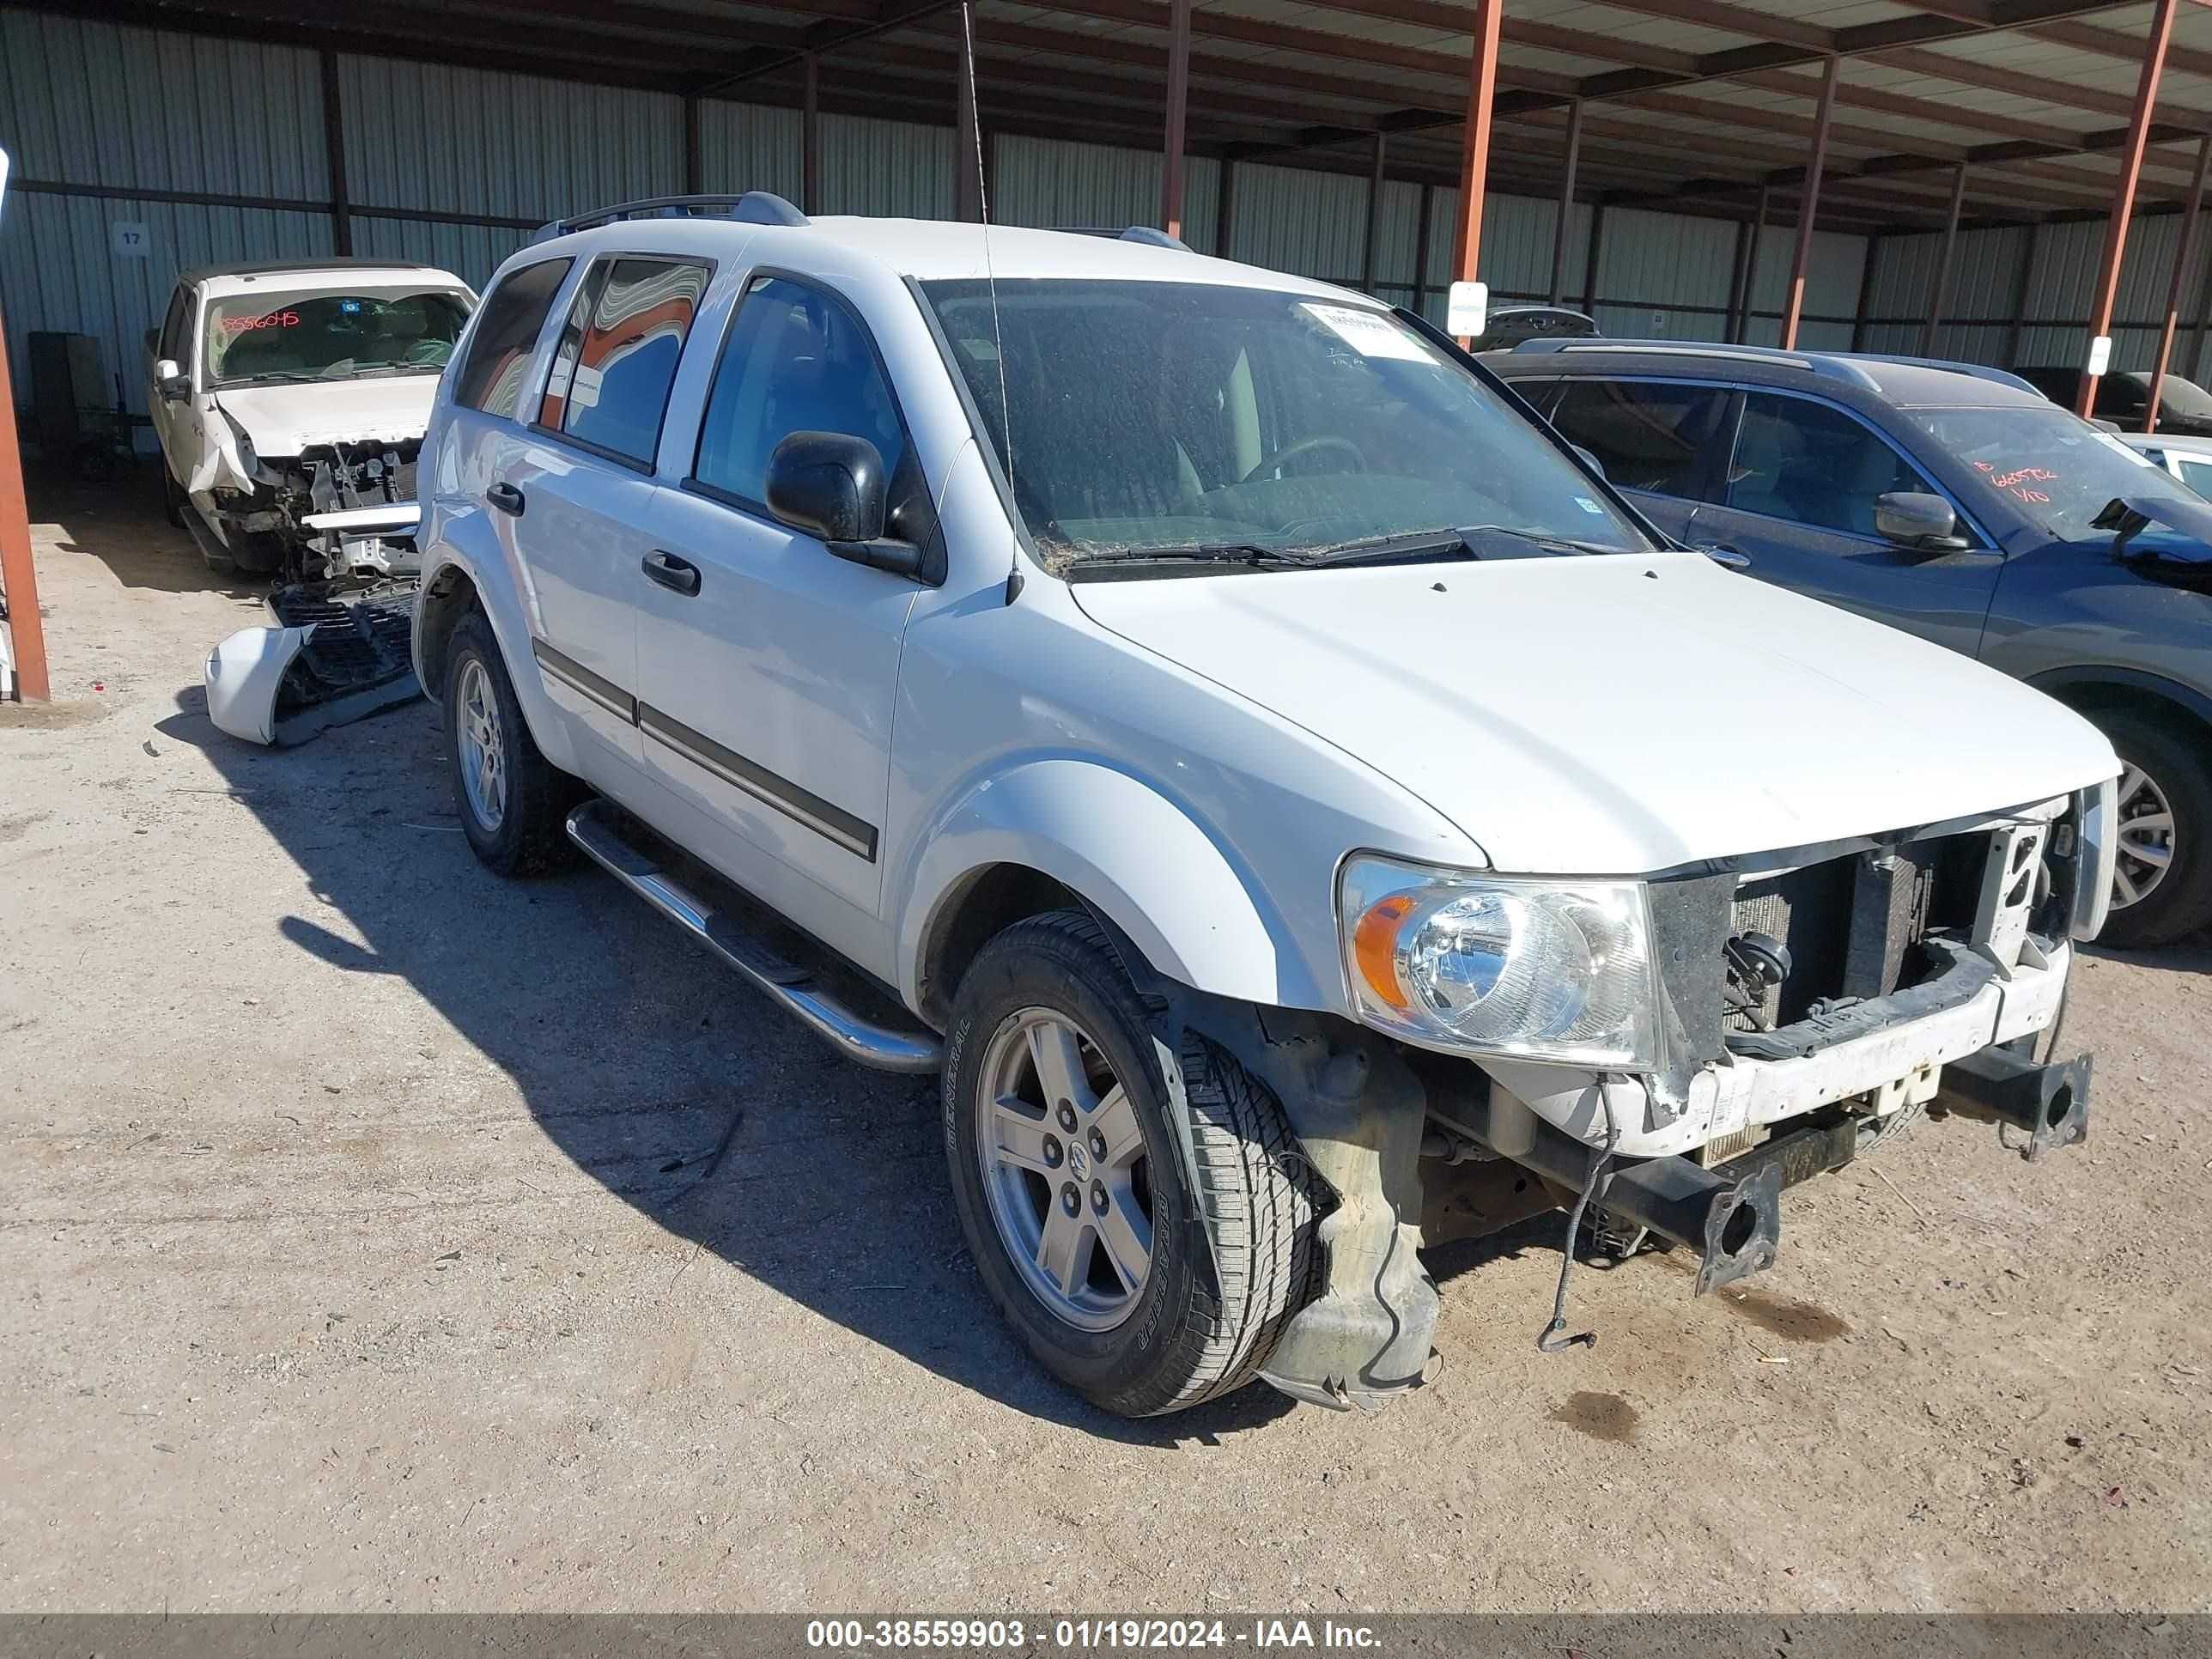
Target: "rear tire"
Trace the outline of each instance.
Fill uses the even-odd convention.
[[[2120,875],[2136,886],[2142,896],[2123,907],[2120,901],[2127,887],[2116,881],[2114,904],[2099,941],[2121,950],[2167,945],[2212,925],[2212,771],[2201,739],[2192,742],[2166,722],[2130,711],[2111,711],[2095,716],[2123,762],[2119,858]],[[2158,836],[2140,824],[2162,805],[2172,826],[2164,842],[2167,861],[2162,869],[2130,852],[2157,852]]]
[[[1003,1314],[1044,1369],[1104,1410],[1132,1418],[1184,1409],[1241,1388],[1265,1364],[1287,1320],[1318,1291],[1316,1218],[1292,1133],[1272,1093],[1214,1044],[1188,1036],[1181,1061],[1199,1182],[1194,1204],[1146,1006],[1106,933],[1087,915],[1063,910],[1017,923],[988,944],[963,978],[949,1030],[942,1121],[956,1208],[980,1275]],[[1134,1236],[1148,1248],[1134,1286],[1109,1231],[1125,1249]],[[1053,1245],[1055,1227],[1075,1231],[1079,1243],[1061,1255]],[[1073,1094],[1076,1128],[1063,1128],[1062,1099]],[[1126,1200],[1145,1226],[1115,1224]],[[1127,1147],[1139,1134],[1139,1155],[1103,1158]],[[1074,1083],[1054,1088],[1048,1073]]]
[[[443,704],[444,726],[459,816],[469,843],[480,861],[502,877],[517,878],[548,872],[572,863],[575,849],[565,832],[565,815],[582,793],[575,780],[547,763],[525,721],[488,620],[479,610],[465,617],[454,629],[448,653]]]

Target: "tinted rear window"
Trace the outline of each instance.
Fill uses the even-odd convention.
[[[513,417],[519,408],[523,379],[552,302],[573,262],[561,258],[512,271],[487,298],[468,352],[458,371],[454,394],[457,403],[495,416]]]

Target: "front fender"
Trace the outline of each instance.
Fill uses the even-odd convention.
[[[1266,1006],[1328,1009],[1341,999],[1325,994],[1322,970],[1334,975],[1334,963],[1311,963],[1289,924],[1234,855],[1173,801],[1137,777],[1090,761],[1056,757],[1030,762],[973,787],[917,842],[920,855],[896,890],[908,896],[897,923],[902,992],[910,1006],[920,1006],[926,953],[947,905],[957,902],[975,874],[1006,863],[1036,870],[1073,890],[1121,930],[1161,975],[1218,996]],[[1316,882],[1316,902],[1328,902],[1326,878]]]

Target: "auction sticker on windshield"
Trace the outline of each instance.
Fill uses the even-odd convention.
[[[1358,308],[1308,302],[1299,307],[1364,356],[1393,358],[1431,364],[1435,360],[1419,341],[1383,315]]]

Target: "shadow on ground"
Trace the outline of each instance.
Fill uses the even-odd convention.
[[[578,1168],[671,1232],[817,1313],[957,1383],[1037,1417],[1135,1444],[1206,1441],[1283,1416],[1292,1405],[1262,1385],[1173,1418],[1133,1423],[1098,1412],[1045,1376],[1007,1330],[974,1273],[947,1193],[936,1081],[888,1077],[844,1062],[610,879],[589,866],[533,882],[503,883],[477,865],[459,830],[434,708],[419,701],[289,750],[256,750],[213,729],[199,688],[189,688],[154,740],[197,747],[302,874],[308,892],[280,930],[302,951],[353,974],[399,975],[465,1041],[513,1079],[541,1132]]]
[[[160,461],[142,456],[106,481],[88,482],[72,473],[44,471],[31,481],[34,521],[58,525],[61,529],[60,550],[88,555],[105,563],[125,587],[172,592],[216,592],[242,600],[258,599],[267,592],[267,582],[210,570],[188,532],[167,523],[162,511]]]

